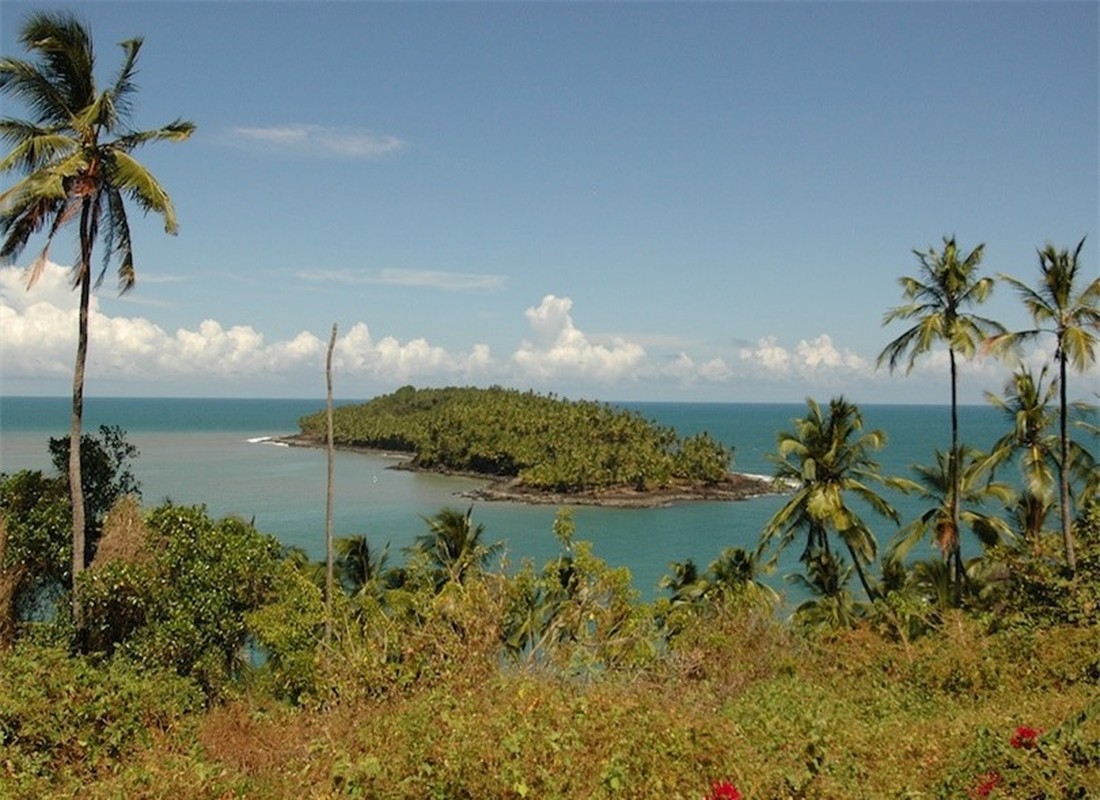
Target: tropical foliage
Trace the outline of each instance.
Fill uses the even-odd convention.
[[[724,551],[706,570],[673,567],[667,599],[642,603],[626,571],[601,562],[565,512],[554,523],[561,552],[539,569],[527,564],[512,575],[484,567],[445,575],[418,548],[400,569],[386,567],[359,536],[347,541],[349,581],[335,614],[331,644],[323,644],[322,566],[285,552],[238,520],[211,520],[201,509],[165,506],[145,512],[123,500],[110,513],[98,557],[82,579],[89,617],[103,635],[85,656],[45,643],[47,622],[26,622],[14,647],[0,654],[0,730],[6,751],[0,793],[16,798],[79,792],[91,797],[136,796],[149,790],[186,798],[250,794],[266,796],[691,797],[766,797],[963,796],[988,786],[991,797],[1084,797],[1100,776],[1100,670],[1096,588],[1100,583],[1100,515],[1093,506],[1078,521],[1081,582],[1069,582],[1043,565],[1057,561],[1058,545],[1040,558],[1014,542],[991,547],[988,557],[1011,568],[976,597],[975,614],[945,610],[939,621],[903,642],[880,633],[873,607],[846,590],[853,568],[823,549],[806,563],[808,595],[788,627],[752,588],[760,577],[750,553]],[[471,513],[451,511],[434,516],[479,531]],[[360,591],[368,573],[381,583],[377,593]]]
[[[0,475],[0,647],[14,635],[14,620],[50,610],[59,602],[71,596],[72,580],[71,498],[67,472],[69,441],[66,437],[49,440],[49,451],[58,476],[47,476],[39,471],[22,471],[10,476]],[[105,520],[110,509],[124,497],[140,497],[140,485],[132,471],[132,461],[139,454],[119,427],[100,426],[99,436],[84,433],[81,438],[83,497],[88,528],[88,559],[97,550]]]
[[[131,153],[143,145],[159,141],[181,141],[190,137],[195,125],[179,119],[157,130],[135,131],[128,125],[137,88],[135,78],[142,39],[122,41],[123,63],[109,87],[98,89],[94,72],[95,59],[90,32],[73,14],[64,12],[35,12],[28,17],[18,40],[37,61],[0,57],[0,90],[31,113],[30,119],[0,118],[0,137],[13,147],[0,161],[0,173],[16,172],[24,176],[0,195],[0,261],[17,258],[33,236],[46,229],[46,244],[28,269],[28,286],[35,282],[46,264],[54,237],[69,223],[78,220],[79,253],[72,282],[79,291],[78,340],[73,382],[68,474],[71,495],[72,575],[78,575],[85,567],[87,550],[81,455],[83,399],[94,244],[102,242],[104,270],[117,261],[120,291],[131,290],[137,277],[126,202],[163,217],[165,231],[172,235],[179,229],[172,200],[156,179]]]
[[[915,250],[920,266],[919,277],[905,276],[899,279],[907,303],[889,310],[882,319],[884,325],[900,320],[915,320],[914,324],[887,345],[879,355],[878,364],[887,363],[891,372],[907,357],[907,371],[911,371],[918,357],[926,354],[937,344],[946,345],[949,357],[951,437],[948,459],[950,524],[956,532],[960,528],[961,458],[958,418],[958,358],[972,358],[987,338],[1004,333],[1001,323],[971,313],[967,309],[985,302],[992,293],[995,283],[991,276],[978,276],[985,245],[980,244],[968,253],[961,251],[953,237],[944,237],[942,252],[930,247],[926,252]],[[954,564],[956,585],[961,586],[963,579],[961,546],[957,535],[951,560]]]
[[[869,598],[875,595],[863,568],[874,561],[877,551],[877,538],[851,502],[855,497],[865,503],[876,513],[897,523],[900,517],[890,504],[870,486],[873,482],[905,489],[909,486],[899,479],[882,477],[870,453],[886,444],[883,431],[863,431],[862,415],[857,406],[839,396],[830,402],[827,413],[812,399],[807,401],[809,412],[805,417],[794,421],[794,430],[778,433],[776,478],[794,487],[792,496],[762,530],[760,545],[761,550],[775,542],[777,551],[781,551],[802,533],[807,541],[800,559],[831,573],[840,567],[830,544],[830,533],[836,536],[848,551],[854,568]]]
[[[1080,255],[1085,242],[1083,238],[1073,251],[1057,249],[1049,243],[1038,252],[1040,279],[1035,288],[1012,276],[1004,275],[999,277],[1018,292],[1036,327],[1028,330],[1002,334],[991,339],[993,348],[1012,347],[1045,334],[1052,334],[1055,341],[1054,357],[1058,368],[1059,406],[1059,480],[1062,533],[1067,565],[1071,572],[1076,569],[1075,545],[1072,530],[1071,472],[1082,462],[1074,458],[1069,435],[1067,373],[1068,366],[1082,373],[1096,361],[1096,347],[1100,334],[1100,276],[1089,280],[1081,272]]]
[[[385,449],[413,453],[416,467],[518,478],[524,486],[564,493],[627,486],[642,491],[682,482],[714,484],[726,478],[733,453],[705,433],[681,439],[673,430],[647,421],[637,414],[590,401],[575,401],[499,388],[403,389],[363,404],[336,408],[334,415],[334,439],[339,445]],[[325,431],[325,416],[321,412],[301,419],[302,433],[320,439]]]

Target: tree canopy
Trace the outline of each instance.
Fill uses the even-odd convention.
[[[591,401],[577,401],[496,387],[486,389],[466,388],[418,389],[408,386],[364,404],[338,407],[334,413],[334,440],[338,445],[388,449],[412,454],[415,467],[515,478],[530,488],[562,492],[581,491],[625,486],[644,491],[686,482],[713,484],[725,479],[732,461],[732,451],[705,433],[682,438],[673,430],[643,419],[638,413]],[[323,438],[326,424],[324,411],[301,419],[300,428],[308,438]]]

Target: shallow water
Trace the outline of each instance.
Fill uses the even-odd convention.
[[[296,432],[298,417],[324,406],[316,400],[87,399],[85,429],[93,432],[101,424],[120,425],[140,452],[134,468],[148,506],[169,498],[180,504],[205,503],[212,515],[240,515],[288,544],[303,547],[314,559],[323,557],[326,469],[324,450],[281,446],[255,439]],[[693,502],[660,509],[575,508],[576,538],[592,541],[597,555],[613,565],[629,567],[637,590],[652,598],[670,562],[691,558],[703,568],[728,546],[752,548],[762,527],[784,501],[777,496],[738,502]],[[458,495],[478,481],[390,469],[394,460],[376,455],[336,453],[335,535],[365,534],[375,547],[390,543],[391,562],[402,560],[400,551],[425,529],[423,519],[447,505],[464,508],[469,501]],[[806,412],[804,405],[639,403],[623,404],[686,435],[704,430],[735,449],[735,469],[769,475],[776,432]],[[0,471],[50,468],[46,439],[66,434],[69,402],[66,398],[0,398]],[[884,473],[908,474],[908,464],[931,461],[933,447],[948,447],[949,413],[945,406],[869,406],[862,408],[867,428],[883,427],[892,438],[879,457]],[[473,517],[486,525],[488,541],[505,540],[512,565],[530,557],[538,566],[558,553],[552,529],[556,507],[477,502]],[[992,408],[964,407],[960,423],[967,440],[986,447],[1000,434],[1001,422]],[[892,497],[906,521],[924,509],[918,498]],[[779,576],[796,568],[797,547],[791,547],[773,579],[783,589]],[[895,527],[868,517],[883,542]]]

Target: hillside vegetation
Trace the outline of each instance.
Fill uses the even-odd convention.
[[[704,433],[681,439],[674,430],[643,419],[639,414],[592,401],[577,401],[496,387],[427,389],[406,387],[363,404],[338,407],[334,413],[334,440],[337,446],[375,448],[412,453],[414,467],[518,479],[518,484],[532,489],[559,492],[576,492],[624,487],[644,492],[680,484],[716,484],[727,478],[733,452]],[[304,436],[322,442],[327,427],[324,411],[303,418],[299,424]]]
[[[775,598],[734,568],[745,555],[731,550],[695,579],[692,591],[641,604],[625,570],[607,565],[574,535],[568,514],[554,524],[563,552],[539,569],[527,563],[513,576],[487,570],[485,529],[460,512],[442,511],[400,568],[361,541],[344,540],[338,565],[343,589],[333,600],[334,637],[326,642],[319,568],[237,520],[211,520],[202,509],[166,505],[148,512],[122,500],[106,521],[100,553],[80,584],[92,635],[81,654],[70,651],[66,620],[21,622],[18,639],[0,652],[0,798],[162,798],[665,798],[833,798],[1089,798],[1100,783],[1100,642],[1095,592],[1100,572],[1100,512],[1080,518],[1082,583],[1072,586],[1034,566],[1042,557],[1020,551],[1019,576],[983,608],[943,610],[934,626],[898,627],[907,611],[895,601],[867,606],[852,627],[787,625],[771,604]],[[14,507],[11,478],[0,495],[14,542],[34,516]],[[262,664],[240,658],[245,643],[267,655]],[[44,496],[38,510],[58,503]]]

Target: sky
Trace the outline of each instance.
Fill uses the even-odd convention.
[[[25,59],[17,34],[29,12],[73,7],[93,32],[98,82],[108,85],[120,63],[119,41],[144,36],[132,125],[147,130],[181,117],[198,125],[189,142],[153,144],[135,153],[173,197],[181,231],[168,237],[160,219],[131,208],[138,285],[119,298],[112,269],[94,297],[86,393],[104,396],[324,397],[324,354],[333,323],[338,329],[333,371],[337,398],[368,398],[403,386],[500,385],[598,400],[793,402],[843,395],[863,403],[948,403],[947,353],[940,348],[918,359],[912,372],[876,369],[877,354],[906,326],[882,324],[885,311],[904,302],[897,279],[920,272],[916,255],[954,236],[964,251],[984,243],[982,274],[1007,273],[1034,284],[1042,245],[1072,248],[1081,240],[1084,277],[1097,276],[1100,27],[1096,2],[541,3],[179,2],[48,4],[5,0],[0,6],[0,51]],[[28,291],[23,272],[46,242],[36,236],[15,263],[0,267],[0,394],[63,395],[70,391],[78,301],[67,279],[77,245],[63,233],[50,251],[52,264]],[[963,364],[959,399],[972,404],[1001,389],[1010,369],[989,357]],[[976,312],[1019,330],[1030,322],[1010,287],[1002,286]],[[1100,392],[1100,369],[1072,377],[1071,397]],[[22,118],[27,112],[3,97],[2,115]],[[1031,357],[1051,356],[1047,341]]]

